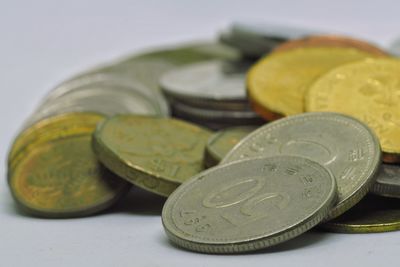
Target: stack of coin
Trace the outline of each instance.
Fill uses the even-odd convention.
[[[250,107],[245,92],[245,72],[248,67],[248,63],[241,61],[234,62],[230,61],[204,61],[206,62],[197,63],[174,69],[165,73],[160,80],[160,85],[164,93],[170,101],[173,114],[177,117],[194,122],[212,129],[219,129],[231,126],[256,124],[257,125],[265,123]]]
[[[8,160],[8,174],[10,187],[16,201],[22,209],[32,215],[44,217],[71,217],[84,216],[99,212],[109,207],[126,192],[130,184],[103,167],[96,159],[105,154],[97,155],[92,151],[92,134],[97,124],[107,117],[119,114],[134,114],[147,115],[158,133],[162,134],[165,130],[160,128],[156,118],[169,117],[169,108],[166,100],[158,88],[158,79],[163,72],[185,64],[207,60],[219,59],[234,60],[238,58],[238,54],[235,50],[220,44],[204,43],[160,50],[132,56],[118,62],[80,74],[64,82],[51,91],[25,123],[10,150]],[[174,143],[176,149],[188,150],[195,155],[187,158],[187,170],[182,174],[180,169],[169,170],[164,187],[162,182],[159,190],[153,189],[152,180],[142,182],[152,191],[159,191],[161,195],[167,196],[174,189],[187,177],[202,170],[202,160],[204,148],[209,132],[203,129],[173,121],[165,124],[178,125],[178,131],[193,133],[185,141],[194,141],[187,148],[185,143]],[[151,156],[158,157],[160,138],[152,138],[155,143],[148,147],[139,147],[145,155],[155,149]],[[149,171],[162,173],[165,163],[150,156]],[[137,127],[138,134],[149,129]],[[165,148],[165,154],[171,153],[171,148]],[[198,140],[201,136],[205,141]],[[173,178],[175,173],[179,178]],[[122,130],[114,134],[121,134]],[[175,161],[180,161],[179,156]],[[192,131],[186,129],[192,127]],[[192,151],[195,147],[197,152]]]
[[[8,183],[15,201],[22,210],[34,216],[57,218],[87,216],[107,209],[119,200],[133,185],[168,199],[163,209],[162,220],[167,236],[180,247],[194,251],[212,253],[240,253],[269,247],[291,239],[318,225],[323,229],[340,232],[380,232],[400,229],[399,199],[400,195],[400,110],[398,106],[400,99],[400,62],[372,44],[343,36],[316,36],[309,30],[271,26],[265,27],[246,24],[234,24],[228,34],[223,34],[221,40],[232,45],[237,49],[214,43],[195,44],[141,53],[80,74],[62,83],[49,93],[26,122],[10,149],[8,160]],[[270,52],[255,64],[254,59]],[[205,128],[223,129],[214,133]],[[170,107],[174,116],[181,119],[170,118]]]

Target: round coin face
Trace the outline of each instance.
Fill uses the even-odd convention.
[[[210,167],[217,165],[222,159],[240,140],[246,136],[251,132],[257,128],[253,126],[242,126],[240,127],[233,127],[221,130],[215,133],[209,138],[205,151],[205,166]]]
[[[306,107],[307,111],[330,111],[344,113],[359,119],[372,128],[379,138],[382,149],[384,153],[384,161],[389,162],[400,162],[400,117],[400,78],[398,74],[400,71],[400,61],[393,59],[371,59],[345,65],[337,68],[327,73],[321,77],[312,85],[308,91],[306,99]]]
[[[91,136],[86,134],[81,136],[73,136],[56,140],[45,144],[41,144],[28,152],[25,156],[16,166],[9,178],[10,189],[17,203],[26,211],[36,216],[57,218],[64,217],[75,217],[93,214],[109,207],[129,188],[129,183],[111,173],[101,166],[91,148]]]
[[[373,195],[368,195],[361,200],[358,204],[339,217],[321,225],[321,228],[332,232],[349,233],[371,233],[386,232],[400,230],[400,199],[382,197]]]
[[[336,186],[334,178],[327,169],[312,161],[303,158],[287,156],[280,156],[271,158],[261,158],[246,160],[212,168],[197,175],[181,186],[169,197],[163,209],[162,216],[163,225],[170,240],[183,248],[196,251],[210,253],[238,253],[265,248],[288,240],[306,231],[321,221],[325,216],[334,203],[336,195]]]
[[[195,125],[174,119],[129,115],[118,115],[110,118],[99,125],[94,135],[94,149],[102,163],[115,173],[141,188],[166,197],[183,182],[203,169],[203,153],[207,140],[212,133]]]
[[[381,153],[378,140],[368,127],[357,120],[350,117],[334,113],[307,113],[293,116],[270,123],[256,130],[240,141],[226,156],[220,164],[224,164],[246,158],[262,156],[290,155],[306,157],[319,163],[329,169],[336,179],[338,187],[338,202],[329,214],[329,218],[336,217],[353,206],[367,193],[375,179],[381,160]]]
[[[371,189],[372,193],[383,196],[388,197],[400,198],[400,166],[396,165],[382,164],[381,169],[373,186]]]
[[[333,35],[319,35],[315,36],[309,36],[304,38],[288,41],[276,47],[273,52],[281,52],[290,50],[298,48],[313,47],[338,47],[353,48],[370,53],[377,56],[389,56],[386,52],[375,46],[369,43],[364,41],[351,38],[345,36]]]
[[[219,61],[208,61],[184,66],[184,67],[172,70],[163,75],[160,80],[160,85],[166,94],[180,98],[198,99],[199,98],[207,100],[223,101],[224,100],[241,100],[246,99],[245,86],[245,73],[225,73],[223,67],[223,62]]]
[[[317,77],[331,69],[342,64],[359,60],[372,56],[372,54],[352,48],[324,47],[315,47],[311,48],[299,48],[280,53],[274,53],[262,59],[249,70],[247,78],[247,87],[249,98],[255,110],[265,118],[269,120],[274,120],[283,116],[296,114],[304,112],[304,95],[306,90]]]

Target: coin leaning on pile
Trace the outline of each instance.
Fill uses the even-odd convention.
[[[328,231],[350,233],[391,231],[400,229],[399,197],[400,173],[400,151],[397,146],[399,81],[397,75],[400,63],[378,47],[363,41],[341,36],[314,35],[317,31],[287,27],[252,25],[239,22],[221,35],[221,41],[233,47],[215,43],[201,43],[144,52],[80,74],[56,86],[28,119],[10,149],[8,160],[8,181],[13,197],[22,210],[33,216],[60,218],[88,216],[111,208],[133,186],[167,198],[162,213],[162,222],[167,235],[172,242],[185,249],[206,253],[240,253],[262,249],[287,241],[317,226]]]

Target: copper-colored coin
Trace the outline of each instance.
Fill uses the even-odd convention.
[[[293,40],[288,41],[276,47],[272,52],[282,52],[298,48],[313,47],[341,47],[354,48],[371,54],[377,56],[389,56],[389,54],[378,47],[365,41],[360,40],[338,35],[317,35],[313,36],[309,36],[304,38]]]

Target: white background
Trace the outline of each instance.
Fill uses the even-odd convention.
[[[0,147],[1,151],[0,188],[0,266],[191,266],[344,266],[399,266],[400,232],[363,235],[328,234],[316,232],[307,234],[276,248],[249,255],[227,256],[205,255],[182,251],[169,244],[164,234],[159,214],[162,201],[150,195],[132,192],[124,203],[109,213],[82,219],[58,220],[48,220],[25,217],[16,211],[6,184],[5,163],[7,150],[13,137],[22,123],[44,94],[59,82],[80,71],[97,64],[120,57],[130,52],[145,48],[186,41],[211,39],[232,20],[267,21],[351,34],[386,46],[400,34],[400,1],[377,1],[287,1],[219,1],[215,0],[205,1],[107,1],[61,0],[35,1],[0,0]]]

